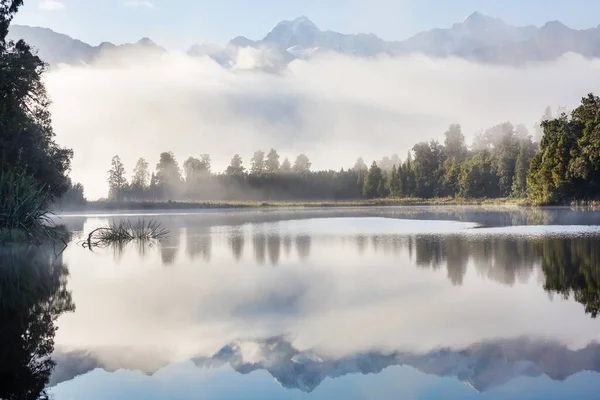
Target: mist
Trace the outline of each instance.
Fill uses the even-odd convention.
[[[548,105],[574,107],[584,95],[600,88],[600,61],[569,54],[554,62],[520,68],[477,64],[460,59],[433,59],[422,56],[364,59],[327,53],[309,61],[296,60],[274,74],[278,61],[259,50],[245,49],[239,52],[234,68],[225,69],[208,57],[196,58],[173,52],[145,57],[139,54],[104,57],[92,65],[54,67],[46,76],[47,89],[53,102],[51,110],[58,143],[74,149],[71,177],[84,185],[88,199],[104,198],[108,191],[106,178],[112,156],[120,155],[130,176],[137,159],[144,156],[154,168],[162,151],[173,151],[181,165],[187,157],[211,154],[213,171],[222,171],[235,153],[240,153],[247,168],[254,150],[275,148],[281,156],[293,160],[298,153],[307,153],[313,164],[312,169],[349,168],[360,155],[368,162],[396,152],[402,156],[417,142],[441,137],[450,123],[460,123],[468,140],[478,130],[506,121],[525,124],[530,130]]]

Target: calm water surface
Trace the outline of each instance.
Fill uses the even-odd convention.
[[[600,399],[600,322],[595,318],[600,308],[600,213],[567,209],[487,209],[478,207],[406,208],[214,211],[134,215],[117,214],[63,215],[62,220],[74,233],[74,240],[61,255],[54,249],[13,248],[1,250],[1,292],[4,310],[0,319],[2,371],[21,371],[0,384],[0,397],[40,384],[49,376],[49,393],[56,399],[416,399]],[[171,231],[168,239],[88,251],[77,244],[89,231],[116,219],[156,219]],[[52,339],[55,368],[43,361]],[[30,332],[23,341],[18,329]]]

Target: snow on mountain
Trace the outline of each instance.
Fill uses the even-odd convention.
[[[454,377],[478,391],[485,391],[505,384],[511,380],[521,376],[536,377],[545,374],[554,380],[563,380],[575,373],[585,370],[600,372],[600,344],[590,344],[584,349],[573,351],[555,342],[536,341],[525,338],[478,343],[463,350],[441,349],[422,354],[403,352],[384,354],[375,352],[358,354],[336,359],[322,357],[311,351],[299,351],[283,338],[273,338],[265,340],[240,341],[225,347],[212,357],[195,358],[194,363],[199,367],[219,367],[227,364],[237,371],[244,374],[259,370],[266,370],[284,387],[311,392],[325,379],[338,377],[349,374],[375,374],[391,366],[402,365],[410,366],[424,373],[445,377]]]
[[[310,59],[324,53],[332,52],[361,57],[372,57],[380,54],[401,55],[417,53],[435,57],[460,57],[479,62],[514,65],[550,61],[570,52],[578,53],[589,58],[600,58],[600,27],[581,30],[572,29],[557,21],[551,21],[539,28],[532,26],[512,26],[499,19],[475,12],[448,28],[434,29],[419,33],[403,41],[385,41],[374,34],[346,34],[320,29],[306,16],[278,23],[261,40],[251,40],[242,36],[235,37],[225,46],[198,44],[188,50],[189,56],[210,57],[225,68],[244,69],[248,67],[279,72],[293,59]],[[62,63],[74,64],[92,62],[108,51],[115,55],[138,50],[153,54],[165,51],[147,38],[134,44],[116,45],[105,43],[95,47],[45,28],[11,25],[9,39],[24,39],[39,51],[40,56],[51,65]],[[250,62],[249,53],[258,60]],[[242,49],[257,49],[257,53]]]
[[[283,387],[309,393],[314,390],[326,379],[333,379],[350,374],[376,374],[391,366],[408,366],[427,374],[458,379],[475,390],[482,392],[501,386],[518,377],[536,377],[545,375],[554,380],[563,380],[582,371],[600,372],[600,343],[592,343],[581,349],[573,350],[557,342],[524,338],[502,339],[477,343],[462,349],[443,348],[424,353],[415,353],[398,351],[391,353],[371,352],[354,354],[339,358],[323,356],[312,350],[299,351],[282,336],[266,339],[238,340],[225,346],[211,357],[197,357],[192,360],[198,368],[218,368],[228,365],[239,373],[246,374],[259,370],[265,370]],[[74,351],[52,355],[57,364],[50,381],[50,387],[98,368],[108,371],[123,369],[139,370],[151,376],[164,366],[154,357],[142,354],[132,355],[127,352],[106,350],[102,353],[95,354],[88,351]]]

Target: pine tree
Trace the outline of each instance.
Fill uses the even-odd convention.
[[[394,164],[389,174],[388,175],[388,181],[387,185],[391,196],[394,197],[400,197],[401,195],[401,182],[398,173],[398,171],[395,164]]]
[[[288,158],[286,157],[281,165],[280,170],[281,173],[290,173],[292,170],[291,164]]]
[[[280,156],[277,153],[275,149],[271,149],[267,156],[267,158],[265,164],[265,169],[267,173],[274,174],[280,171],[280,164],[279,160]]]
[[[377,164],[374,160],[365,178],[363,189],[363,195],[368,198],[375,198],[379,196],[382,191],[382,180],[383,178],[381,169],[377,165]]]
[[[414,197],[416,192],[416,179],[414,170],[412,164],[412,156],[410,152],[408,152],[407,158],[404,164],[403,169],[405,178],[404,193],[405,197]]]

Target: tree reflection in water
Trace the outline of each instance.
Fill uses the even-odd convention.
[[[600,238],[579,238],[571,240],[560,239],[546,240],[538,244],[543,271],[546,278],[544,287],[546,291],[557,293],[567,298],[573,296],[576,301],[584,305],[587,313],[596,318],[600,309]]]
[[[0,248],[0,399],[29,399],[48,398],[45,388],[55,365],[50,356],[54,350],[55,323],[58,317],[66,312],[72,312],[75,308],[70,294],[66,288],[68,271],[62,262],[62,258],[54,255],[54,248],[48,247]]]
[[[600,310],[600,237],[591,235],[532,237],[521,236],[515,237],[501,235],[479,236],[455,235],[377,235],[373,236],[359,235],[350,238],[313,236],[306,234],[280,236],[274,232],[267,234],[259,230],[251,232],[255,263],[262,265],[269,260],[272,265],[279,265],[283,254],[288,256],[294,243],[299,260],[306,262],[310,259],[311,244],[329,246],[337,240],[341,246],[349,243],[356,248],[359,256],[368,256],[367,249],[393,257],[401,257],[404,251],[417,267],[435,269],[446,268],[448,278],[455,287],[462,285],[469,265],[476,270],[478,275],[509,286],[528,281],[538,266],[542,268],[545,291],[571,297],[586,307],[586,312],[595,318]],[[235,259],[240,261],[244,237],[240,231],[230,233],[228,238],[230,249]]]

